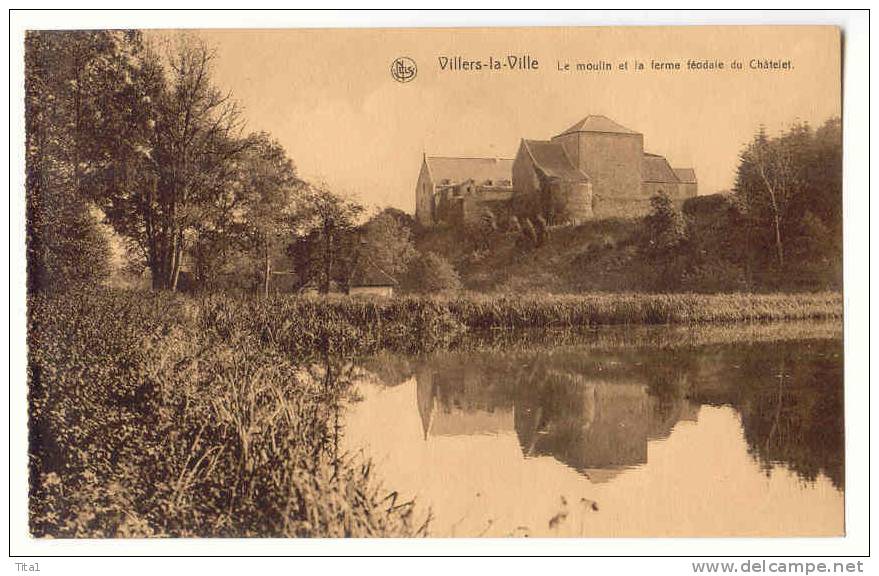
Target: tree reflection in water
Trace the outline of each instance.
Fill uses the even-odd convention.
[[[512,351],[494,349],[439,353],[422,357],[405,357],[386,353],[357,363],[377,380],[391,386],[415,377],[417,384],[417,401],[424,437],[515,432],[524,457],[550,456],[596,482],[607,481],[624,469],[647,464],[649,441],[667,437],[678,422],[697,419],[701,405],[729,406],[737,410],[750,453],[768,473],[776,464],[783,464],[807,481],[813,481],[823,472],[840,491],[844,486],[844,451],[842,341],[836,337],[814,339],[672,345],[602,344],[523,347]]]

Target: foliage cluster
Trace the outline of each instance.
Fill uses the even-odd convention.
[[[338,452],[339,415],[355,369],[318,352],[296,357],[230,321],[214,327],[219,312],[215,302],[202,305],[175,295],[86,291],[62,298],[52,295],[32,296],[29,315],[30,521],[33,535],[59,537],[412,536],[423,532],[424,526],[412,525],[413,504],[385,493],[373,478],[370,463]]]
[[[663,217],[664,211],[656,205],[646,221],[648,227],[659,222],[666,233],[681,239],[676,243],[669,243],[654,257],[663,273],[658,275],[657,286],[663,290],[728,291],[751,290],[816,290],[839,289],[842,283],[842,138],[840,120],[834,117],[815,130],[805,123],[796,123],[776,136],[769,136],[762,128],[741,153],[734,190],[730,193],[694,198],[683,205],[684,233],[680,235],[678,223]]]
[[[139,31],[30,31],[26,40],[27,226],[30,293],[76,283],[96,284],[109,274],[108,233],[98,224],[104,219],[138,267],[148,270],[153,289],[219,291],[233,288],[269,294],[273,278],[279,274],[292,279],[292,289],[346,290],[359,267],[374,267],[399,279],[415,255],[410,239],[412,219],[398,210],[388,209],[364,221],[364,207],[330,189],[326,184],[304,182],[281,144],[266,132],[245,134],[243,112],[236,101],[213,82],[217,52],[193,34],[162,35],[148,40]]]

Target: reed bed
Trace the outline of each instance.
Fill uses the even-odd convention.
[[[517,330],[473,330],[449,347],[450,350],[461,351],[551,350],[563,347],[576,348],[586,353],[591,350],[642,349],[672,349],[737,344],[746,345],[797,340],[840,340],[844,334],[841,319],[807,319],[778,322],[703,324],[649,325],[623,325],[588,327]]]
[[[348,352],[368,352],[383,349],[414,352],[448,346],[467,333],[497,329],[575,329],[611,325],[753,324],[779,321],[830,320],[842,318],[842,299],[839,293],[811,294],[737,294],[715,295],[685,294],[664,295],[642,294],[533,295],[513,296],[466,295],[447,298],[410,297],[369,300],[336,296],[324,298],[314,297],[280,296],[262,300],[237,299],[225,296],[211,296],[200,301],[204,329],[243,331],[260,335],[264,341],[296,355],[323,348]]]
[[[469,328],[561,328],[586,326],[640,324],[646,325],[667,324],[745,323],[812,319],[842,318],[842,297],[838,292],[794,294],[642,294],[638,293],[573,295],[471,296],[447,300],[446,304],[452,316]]]
[[[351,384],[340,369],[314,353],[296,358],[267,343],[262,337],[227,324],[210,327],[197,303],[170,295],[98,292],[32,298],[29,302],[29,388],[30,530],[36,537],[245,537],[414,536],[424,534],[426,525],[414,525],[413,503],[400,501],[374,479],[370,462],[338,453],[339,419]]]

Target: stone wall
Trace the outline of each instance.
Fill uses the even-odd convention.
[[[594,216],[596,219],[611,218],[632,218],[645,216],[650,210],[650,197],[620,198],[609,198],[595,195],[593,204],[594,210]]]
[[[643,136],[639,134],[583,132],[557,136],[552,140],[561,142],[569,156],[579,169],[590,177],[594,196],[608,198],[637,198],[644,195],[641,189],[643,152]]]
[[[463,198],[456,196],[452,188],[446,188],[438,191],[436,197],[436,204],[435,217],[432,223],[442,223],[455,224],[463,222]]]
[[[698,188],[697,183],[683,183],[679,184],[678,196],[681,200],[685,200],[691,198],[696,197],[698,193]]]
[[[593,188],[590,182],[565,182],[554,179],[547,179],[538,172],[528,154],[519,153],[513,166],[513,178],[516,188],[513,198],[511,212],[519,217],[534,218],[541,214],[550,224],[579,223],[593,218]]]
[[[554,182],[551,188],[552,203],[554,207],[553,212],[558,215],[550,219],[551,224],[571,223],[576,225],[593,218],[593,196],[591,183],[585,182]]]
[[[528,153],[523,154],[520,150],[513,165],[512,176],[515,187],[515,191],[512,199],[511,212],[521,220],[523,217],[535,218],[544,208],[542,184]]]
[[[485,211],[491,211],[499,222],[506,222],[509,218],[513,193],[512,188],[504,188],[477,186],[470,185],[446,188],[439,190],[435,222],[456,226],[480,223]]]
[[[499,225],[504,224],[509,220],[511,207],[510,198],[497,198],[473,196],[464,199],[463,208],[463,222],[466,224],[477,224],[481,223],[483,216],[486,212],[490,212],[494,214],[496,221]]]
[[[534,195],[540,187],[540,183],[537,174],[528,154],[519,152],[517,155],[512,168],[512,178],[515,185],[515,190],[516,196],[523,195]]]

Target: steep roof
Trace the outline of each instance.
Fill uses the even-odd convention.
[[[680,181],[664,157],[654,154],[644,153],[642,164],[642,181],[647,182],[672,183],[679,183]]]
[[[693,168],[673,168],[674,172],[677,177],[681,182],[686,183],[696,183],[697,181],[695,171]]]
[[[589,181],[589,176],[576,168],[567,154],[562,144],[553,141],[523,140],[523,144],[533,160],[536,166],[548,176],[568,181]]]
[[[358,264],[351,278],[350,286],[355,287],[367,287],[390,286],[396,286],[397,282],[394,278],[367,260]]]
[[[428,156],[425,160],[434,183],[441,184],[446,180],[452,185],[470,180],[480,184],[490,180],[495,183],[501,180],[511,181],[513,160],[497,158],[471,158]]]
[[[567,134],[582,132],[618,133],[621,134],[639,134],[639,133],[623,126],[608,118],[602,115],[589,115],[578,122],[563,132],[559,134],[559,136]]]

